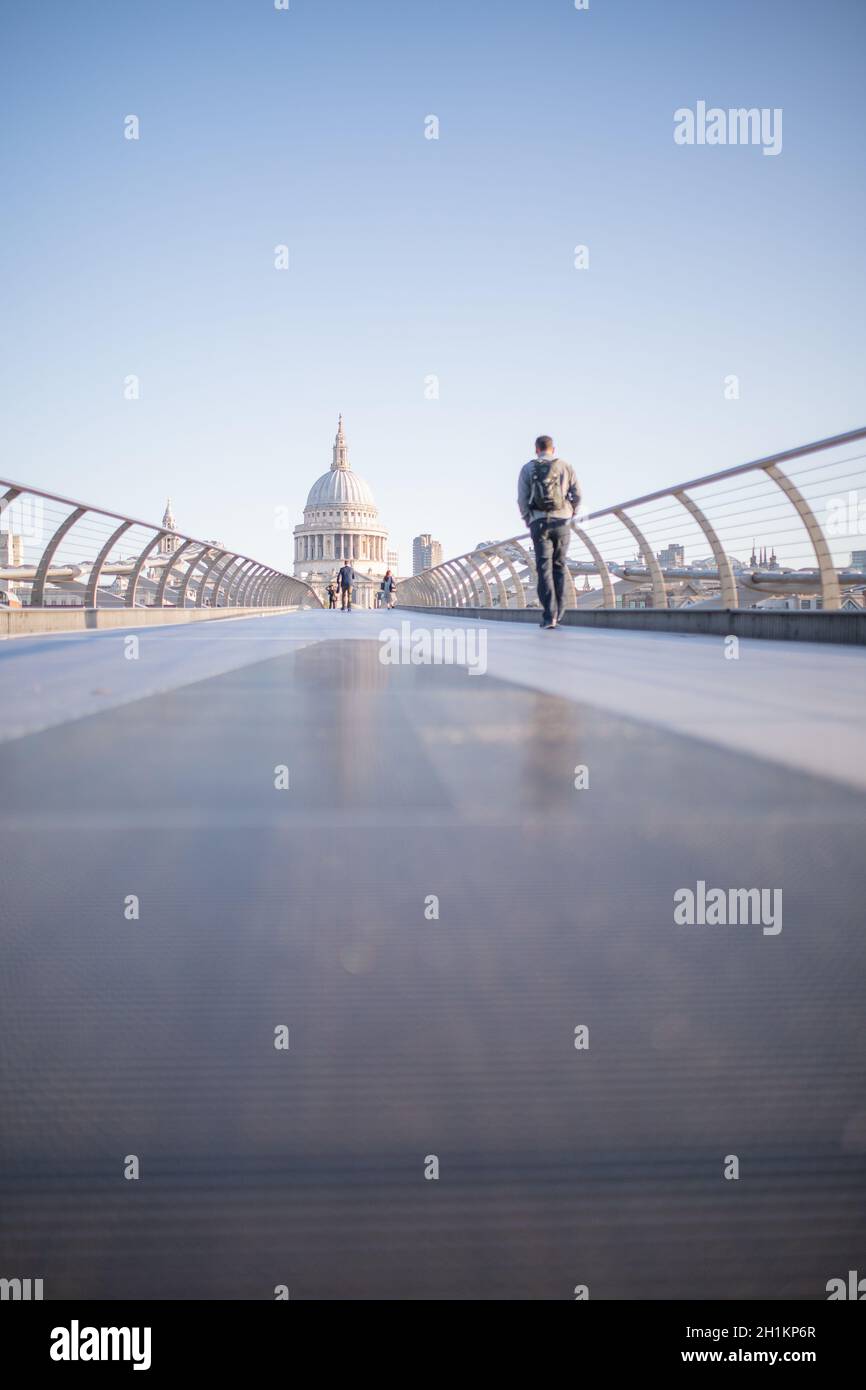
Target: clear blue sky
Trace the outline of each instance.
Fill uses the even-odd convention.
[[[866,197],[863,176],[866,7],[861,0],[593,0],[587,13],[565,0],[293,0],[287,13],[268,0],[6,0],[2,8],[2,474],[156,520],[170,492],[180,527],[288,566],[291,537],[273,525],[278,505],[300,514],[311,481],[328,467],[338,410],[344,411],[353,467],[369,480],[406,568],[412,534],[430,529],[450,552],[521,529],[514,503],[516,473],[538,431],[550,432],[578,469],[590,507],[864,423]],[[783,108],[783,152],[770,158],[754,147],[679,147],[673,141],[673,111],[697,103]],[[290,271],[273,269],[275,244],[289,244]],[[590,270],[573,269],[575,244],[590,246]],[[141,400],[123,399],[124,377],[140,376]],[[124,116],[140,117],[140,141],[123,139]],[[740,377],[740,400],[724,400],[725,375]],[[440,376],[440,400],[424,399],[426,375]],[[426,115],[440,118],[440,140],[424,139]]]

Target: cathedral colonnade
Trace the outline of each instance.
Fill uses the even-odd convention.
[[[311,532],[295,536],[294,565],[310,561],[332,558],[341,562],[346,559],[384,562],[386,558],[387,534],[371,535],[365,533]]]

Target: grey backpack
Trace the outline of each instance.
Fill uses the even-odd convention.
[[[550,512],[561,510],[565,507],[566,501],[563,489],[563,472],[557,457],[551,460],[538,460],[534,463],[530,480],[529,499],[530,508],[535,511]]]

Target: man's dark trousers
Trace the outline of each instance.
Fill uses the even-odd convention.
[[[347,609],[351,610],[352,604],[352,590],[351,586],[341,586],[341,606],[343,610]]]
[[[530,531],[534,549],[537,577],[538,596],[542,607],[544,623],[549,623],[561,617],[565,606],[564,596],[565,592],[566,556],[571,533],[570,524],[567,519],[542,517],[531,522]]]

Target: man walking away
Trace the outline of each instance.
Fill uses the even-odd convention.
[[[352,591],[355,580],[355,572],[350,563],[346,560],[338,572],[338,582],[341,593],[341,610],[346,611],[351,611],[352,605]]]
[[[572,466],[556,456],[553,441],[549,436],[540,436],[535,440],[536,457],[525,464],[518,475],[518,507],[532,538],[537,573],[538,595],[543,613],[541,627],[553,630],[562,618],[565,606],[566,557],[571,533],[570,523],[580,505],[580,488]]]

